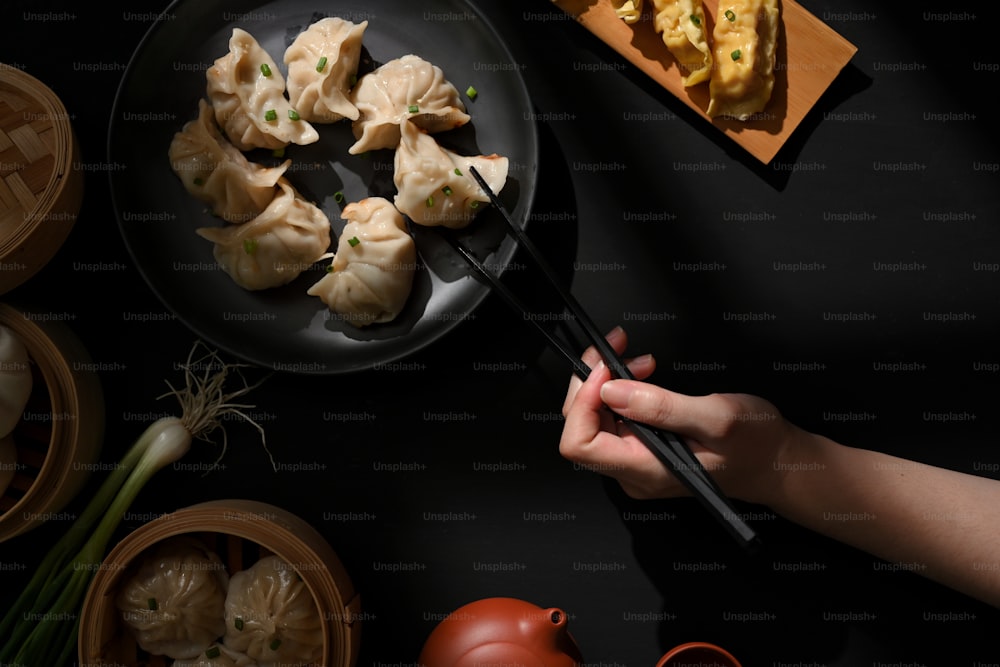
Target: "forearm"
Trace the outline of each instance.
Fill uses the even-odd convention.
[[[1000,482],[922,464],[871,451],[842,446],[819,436],[807,435],[787,460],[775,461],[774,468],[782,479],[769,503],[774,511],[801,525],[892,562],[913,564],[916,572],[993,605],[1000,606]]]

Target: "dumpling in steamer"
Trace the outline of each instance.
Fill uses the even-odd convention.
[[[249,568],[233,575],[225,603],[225,647],[245,654],[261,666],[310,664],[322,658],[324,636],[319,610],[309,589],[292,567],[278,556],[268,556],[259,560]]]
[[[416,55],[408,54],[384,64],[361,78],[352,92],[352,100],[361,115],[351,126],[357,142],[349,148],[349,153],[358,154],[371,150],[396,148],[400,138],[399,125],[407,119],[428,132],[436,133],[459,127],[469,122],[470,118],[456,88],[446,80],[441,69]]]
[[[176,133],[169,147],[168,156],[173,170],[190,194],[209,205],[213,213],[229,222],[238,223],[245,222],[259,215],[273,199],[278,191],[276,184],[292,162],[288,160],[276,167],[268,168],[248,161],[245,156],[222,135],[215,122],[213,108],[202,98],[197,119],[187,122],[180,132]]]
[[[152,654],[168,656],[175,659],[194,658],[211,646],[225,631],[224,611],[229,578],[220,559],[196,539],[183,536],[163,541],[140,561],[139,568],[120,588],[116,597],[116,605],[124,622],[142,649]]]
[[[214,644],[194,658],[174,661],[170,667],[257,667],[255,663],[248,657],[218,644]]]
[[[251,34],[239,28],[234,28],[229,43],[229,52],[215,61],[206,73],[207,93],[215,112],[217,121],[229,139],[238,149],[246,151],[255,148],[277,149],[292,143],[302,145],[314,143],[319,139],[318,132],[307,121],[303,120],[285,97],[285,81],[276,63]]]
[[[391,321],[402,311],[410,294],[416,265],[416,251],[414,241],[407,231],[404,218],[387,199],[370,197],[345,206],[342,217],[348,221],[340,237],[336,253],[328,273],[308,290],[309,295],[318,296],[330,309],[355,326]]]
[[[287,284],[320,259],[330,246],[330,226],[328,218],[319,208],[301,198],[288,181],[282,177],[278,183],[281,191],[261,214],[249,222],[223,227],[200,228],[196,230],[199,235],[215,244],[213,251],[215,259],[237,284],[249,290],[267,289]]]
[[[353,120],[358,118],[359,112],[348,97],[353,78],[357,72],[361,53],[362,37],[369,22],[365,21],[358,24],[336,17],[330,17],[319,20],[300,33],[284,53],[284,61],[288,68],[287,89],[290,102],[303,119],[317,123],[330,123],[346,118]]]
[[[486,156],[461,156],[438,145],[434,139],[411,123],[403,123],[402,137],[394,158],[394,180],[397,190],[394,200],[395,206],[415,223],[427,226],[443,226],[455,229],[467,226],[489,200],[469,171],[469,166],[474,166],[494,193],[499,193],[505,184],[508,172],[509,162],[507,158],[495,154]]]

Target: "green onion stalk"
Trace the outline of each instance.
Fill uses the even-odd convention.
[[[261,383],[248,384],[240,371],[244,364],[223,364],[215,351],[210,350],[197,359],[194,354],[203,345],[199,342],[194,345],[183,368],[185,384],[180,390],[167,382],[169,390],[156,399],[173,396],[179,400],[181,416],[162,417],[149,425],[129,449],[100,486],[88,505],[48,553],[20,595],[0,622],[0,637],[8,637],[0,651],[0,664],[23,665],[30,667],[57,667],[69,661],[75,648],[79,629],[79,610],[94,574],[102,563],[109,542],[127,510],[145,485],[158,471],[182,458],[189,450],[194,439],[208,441],[211,433],[220,429],[223,435],[221,459],[226,449],[225,431],[220,421],[227,416],[237,416],[253,425],[264,439],[263,429],[248,416],[245,410],[254,406],[234,402]],[[226,388],[228,376],[234,372],[239,376],[239,386],[231,391]]]

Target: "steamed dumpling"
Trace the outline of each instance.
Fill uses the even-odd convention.
[[[249,32],[234,27],[229,44],[229,52],[215,61],[206,73],[207,93],[215,112],[217,121],[231,142],[241,151],[256,148],[278,149],[291,143],[305,145],[319,141],[318,132],[306,120],[292,118],[298,115],[285,96],[285,81],[276,63]]]
[[[284,61],[288,68],[287,90],[290,102],[303,119],[317,123],[331,123],[346,117],[354,121],[360,113],[348,97],[352,81],[356,75],[361,54],[362,36],[369,22],[365,21],[358,24],[336,17],[320,19],[301,32],[285,52]]]
[[[336,254],[327,274],[308,290],[309,295],[318,296],[329,308],[343,319],[357,326],[390,321],[396,317],[405,305],[411,290],[416,264],[416,251],[414,241],[407,231],[403,217],[387,199],[370,197],[345,206],[342,217],[348,221],[340,237]]]
[[[394,157],[394,180],[397,190],[394,200],[396,208],[417,224],[461,228],[468,225],[489,199],[469,171],[469,166],[474,166],[495,194],[505,186],[508,170],[508,158],[494,154],[486,156],[461,156],[438,145],[434,139],[411,123],[403,123],[402,136]]]
[[[309,589],[292,567],[278,556],[268,556],[259,560],[249,568],[233,575],[225,602],[225,632],[224,643],[227,648],[243,653],[264,667],[279,664],[284,665],[307,664],[321,659],[324,637],[319,610]]]
[[[136,572],[120,588],[116,598],[116,605],[124,622],[142,649],[152,654],[169,656],[176,659],[197,657],[225,633],[225,603],[229,578],[220,559],[196,539],[182,536],[163,541],[142,559]]]
[[[276,183],[290,165],[290,159],[277,167],[269,168],[248,161],[244,154],[223,137],[215,122],[213,108],[202,98],[197,119],[187,122],[180,132],[176,133],[169,147],[168,155],[173,170],[190,194],[209,205],[213,213],[232,223],[246,222],[259,215],[273,199],[277,192]]]
[[[456,88],[446,80],[440,68],[415,55],[409,54],[388,62],[362,77],[352,92],[352,99],[361,116],[351,125],[357,142],[348,149],[350,154],[359,154],[370,150],[395,148],[400,138],[399,125],[409,119],[427,132],[439,132],[462,126],[470,120]]]
[[[214,644],[196,657],[191,659],[175,660],[170,667],[256,667],[256,663],[248,657],[221,645]]]
[[[221,227],[200,228],[196,230],[199,235],[215,244],[213,251],[216,260],[227,274],[238,284],[248,290],[258,290],[280,286],[292,281],[326,252],[330,244],[330,226],[328,218],[319,208],[301,198],[288,181],[282,177],[278,184],[281,191],[260,215],[246,223]]]

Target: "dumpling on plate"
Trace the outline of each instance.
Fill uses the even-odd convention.
[[[394,156],[394,180],[397,190],[394,200],[395,206],[415,223],[427,226],[443,226],[455,229],[467,226],[490,198],[479,186],[469,171],[469,166],[474,166],[494,193],[499,193],[506,183],[509,165],[508,158],[499,155],[461,156],[438,145],[434,138],[423,132],[414,123],[404,122],[401,128],[401,140]]]
[[[125,626],[129,629],[140,647],[151,654],[164,655],[177,659],[194,658],[207,649],[225,632],[224,610],[229,578],[219,557],[198,540],[184,535],[163,541],[142,558],[136,571],[120,587],[115,602]]]
[[[250,161],[222,135],[215,122],[213,109],[206,100],[200,99],[198,118],[188,122],[174,136],[167,153],[173,170],[190,194],[209,205],[214,214],[232,223],[245,222],[259,215],[273,199],[278,191],[277,182],[291,163],[290,159],[276,167],[268,168]]]
[[[323,256],[330,244],[330,222],[321,209],[301,198],[288,181],[282,177],[278,183],[281,191],[260,215],[246,223],[221,227],[200,228],[196,230],[199,235],[215,244],[213,252],[215,258],[225,272],[240,286],[249,290],[260,290],[280,286],[292,281]]]
[[[336,253],[326,275],[308,290],[309,295],[319,297],[330,309],[346,321],[360,327],[370,324],[391,321],[402,311],[410,294],[416,265],[416,251],[414,242],[407,230],[404,218],[388,200],[378,197],[371,197],[346,205],[341,216],[348,222],[340,236]]]
[[[359,154],[371,150],[396,148],[400,138],[400,124],[408,119],[427,132],[437,133],[462,126],[470,120],[458,91],[445,77],[442,69],[416,55],[408,54],[384,64],[360,78],[352,93],[352,100],[359,112],[359,118],[351,124],[356,141],[349,149],[350,154]]]
[[[310,591],[293,567],[277,556],[267,556],[257,561],[250,568],[233,574],[225,603],[225,646],[246,655],[263,667],[274,665],[306,665],[319,660],[322,656],[324,636],[319,609]]]
[[[318,141],[319,135],[309,122],[304,120],[285,97],[285,81],[276,63],[251,34],[239,28],[234,28],[229,43],[229,51],[215,61],[206,73],[208,97],[214,109],[217,121],[231,142],[239,149],[245,151],[255,148],[278,149],[291,143],[305,145]]]
[[[284,53],[284,61],[288,69],[287,88],[289,101],[303,119],[317,123],[330,123],[346,118],[353,120],[358,118],[359,112],[348,97],[353,80],[356,76],[360,59],[363,34],[368,24],[367,20],[357,24],[337,17],[328,17],[315,22],[297,36]]]

